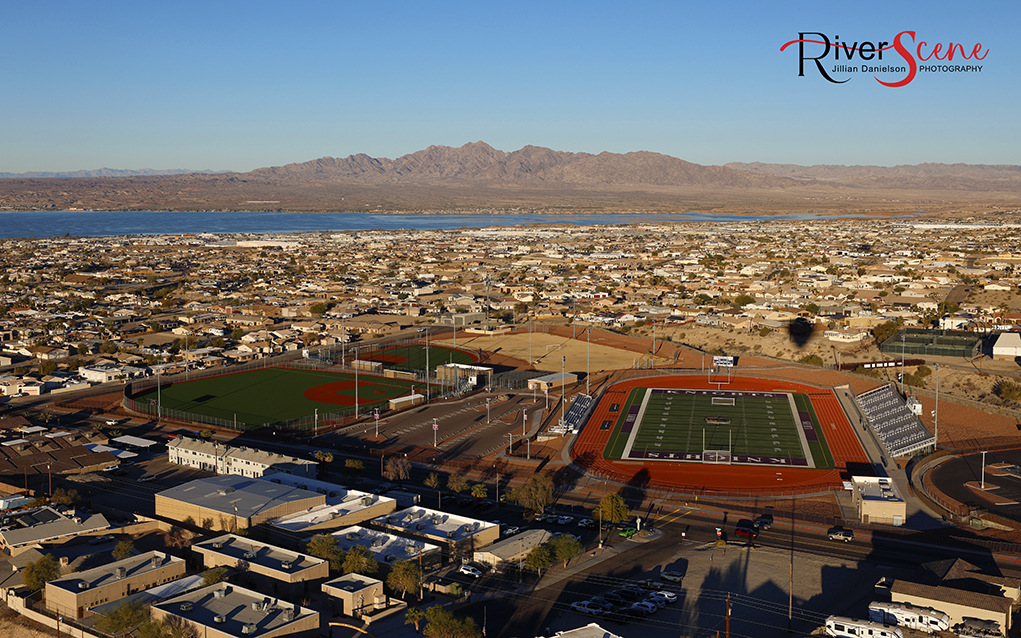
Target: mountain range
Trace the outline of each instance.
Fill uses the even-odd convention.
[[[306,162],[261,168],[245,173],[122,171],[107,169],[69,174],[58,179],[35,174],[0,178],[0,209],[15,210],[49,209],[146,210],[438,211],[519,210],[548,211],[647,211],[652,212],[781,210],[858,211],[948,210],[1017,207],[1021,198],[1021,166],[1001,165],[931,164],[889,167],[732,163],[721,166],[704,166],[662,154],[643,151],[627,153],[571,153],[531,145],[506,153],[480,141],[459,147],[435,146],[393,159],[357,154],[342,158],[324,157]]]

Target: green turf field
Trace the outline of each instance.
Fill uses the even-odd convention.
[[[833,461],[824,440],[811,440],[802,433],[800,411],[811,419],[815,433],[821,436],[822,432],[808,396],[800,394],[698,390],[669,390],[650,388],[634,388],[622,406],[604,453],[604,458],[691,461],[701,461],[704,450],[729,451],[733,463],[771,463],[828,469],[833,467]]]
[[[339,383],[353,386],[354,374],[284,368],[267,368],[165,385],[159,391],[161,403],[164,409],[178,410],[253,425],[278,423],[312,415],[317,409],[321,418],[338,411],[353,412],[354,388],[331,390],[330,393],[350,399],[351,406],[309,399],[305,395],[306,391],[326,384]],[[396,397],[408,395],[414,385],[417,393],[424,390],[424,383],[359,374],[358,408],[363,412]],[[136,397],[140,401],[156,401],[158,392],[155,388]]]

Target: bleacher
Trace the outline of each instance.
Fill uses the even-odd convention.
[[[904,457],[922,449],[933,447],[936,439],[925,427],[919,418],[908,407],[904,399],[889,385],[884,385],[855,397],[874,432],[891,457]]]
[[[595,406],[595,401],[593,397],[583,394],[578,394],[575,397],[563,420],[563,423],[554,425],[549,428],[549,433],[572,434],[577,434],[587,421]]]

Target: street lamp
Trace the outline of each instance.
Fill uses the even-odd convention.
[[[591,396],[590,391],[590,363],[591,359],[590,355],[591,337],[591,326],[587,330],[587,354],[586,377],[586,395]]]
[[[491,422],[490,409],[490,398],[486,398],[487,416],[487,424]]]
[[[906,338],[906,334],[902,333],[901,337],[902,341],[902,364],[901,381],[901,393],[903,396],[904,390],[905,363]]]

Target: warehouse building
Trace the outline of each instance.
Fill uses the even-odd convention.
[[[326,495],[262,479],[230,474],[216,477],[195,480],[155,494],[155,515],[183,522],[190,519],[197,524],[212,530],[229,531],[246,528],[288,515],[322,506],[326,501]]]
[[[356,525],[331,533],[337,540],[338,548],[346,552],[356,546],[362,547],[372,553],[380,565],[391,565],[401,560],[413,560],[421,563],[424,570],[428,571],[441,565],[442,559],[442,551],[439,545],[388,533],[384,531],[372,529]]]
[[[122,599],[131,594],[175,580],[185,575],[186,565],[184,560],[158,551],[151,551],[146,553],[59,578],[47,583],[45,589],[46,606],[50,611],[74,619],[79,619],[92,615],[91,607]]]
[[[329,564],[326,560],[291,551],[232,534],[226,534],[192,545],[192,551],[201,556],[204,568],[208,569],[224,566],[234,570],[240,565],[244,566],[244,577],[261,591],[272,591],[274,595],[289,597],[308,593],[308,582],[327,578],[329,574]]]
[[[151,607],[152,620],[179,622],[191,628],[195,634],[204,638],[239,638],[245,636],[260,638],[277,638],[285,636],[297,638],[311,638],[319,633],[319,612],[292,603],[232,584],[221,582],[156,604]]]
[[[407,537],[417,539],[440,546],[444,559],[472,558],[475,551],[492,544],[499,539],[499,525],[416,506],[395,512],[387,516],[378,518],[372,521],[374,525]]]

